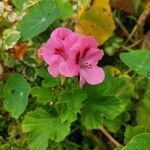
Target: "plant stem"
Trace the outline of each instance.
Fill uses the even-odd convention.
[[[136,46],[142,42],[143,40],[143,38],[141,38],[141,39],[135,42],[131,45],[127,48],[132,48]]]
[[[121,29],[127,37],[128,39],[130,35],[126,28],[124,26],[116,16],[115,19],[116,23],[120,26]],[[133,39],[130,39],[131,42],[133,42]]]
[[[100,129],[103,134],[117,147],[122,146],[119,142],[115,139],[114,138],[104,127],[101,127]]]

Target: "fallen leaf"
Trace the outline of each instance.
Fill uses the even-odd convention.
[[[17,59],[22,60],[23,58],[23,56],[27,48],[27,44],[26,43],[22,43],[18,45],[17,45],[13,48],[14,52],[14,57]]]
[[[76,32],[77,32],[83,35],[91,35],[95,37],[99,44],[103,44],[112,34],[115,28],[114,20],[113,19],[112,14],[109,3],[109,0],[99,1],[101,0],[94,0],[91,6],[89,7],[84,6],[78,13],[77,15],[75,28]]]
[[[129,0],[117,0],[113,2],[112,5],[113,8],[118,9],[125,12],[129,14],[134,14],[135,12],[134,4],[133,1]]]

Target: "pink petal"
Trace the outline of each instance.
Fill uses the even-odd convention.
[[[48,70],[49,74],[53,76],[54,77],[55,77],[59,76],[59,72],[58,69],[54,68],[52,67],[54,66],[48,66]]]
[[[101,60],[104,54],[103,50],[99,50],[98,48],[92,48],[88,50],[82,61],[83,61],[83,63],[88,61],[89,62],[92,64],[98,65],[97,64],[99,60]]]
[[[60,63],[62,63],[64,61],[63,58],[58,55],[56,55],[52,56],[50,59],[49,57],[50,61],[48,62],[50,62],[48,67],[48,71],[53,77],[57,77],[60,73],[59,71],[59,67]]]
[[[59,42],[54,39],[50,39],[47,41],[48,42],[44,44],[40,49],[42,52],[41,51],[42,55],[42,56],[44,60],[47,64],[50,64],[50,58],[56,54],[57,52],[58,54],[59,56],[59,53],[55,50],[57,49],[61,49],[62,51],[60,55],[63,56],[61,55],[65,55],[64,47],[62,42],[60,40]]]
[[[85,36],[87,37],[83,37],[81,41],[81,42],[83,46],[83,48],[96,48],[98,45],[95,38],[92,36]]]
[[[77,70],[76,66],[71,66],[68,62],[64,61],[59,65],[59,70],[62,75],[66,77],[70,77],[77,76],[79,71]]]
[[[63,48],[64,46],[63,42],[61,41],[59,40],[61,39],[55,38],[50,38],[47,42],[47,44],[51,50],[52,51],[53,51],[54,53],[55,49],[59,48]]]
[[[103,49],[100,49],[99,52],[100,52],[100,56],[99,60],[101,60],[103,58],[104,54],[104,53]]]
[[[105,74],[102,68],[95,66],[91,69],[85,68],[81,69],[80,74],[80,78],[84,78],[88,83],[93,85],[101,83],[104,79],[105,75]]]
[[[70,49],[69,54],[69,61],[70,63],[75,64],[77,65],[76,58],[77,55],[82,51],[81,47],[79,43],[77,43]]]
[[[66,50],[70,50],[70,48],[71,48],[80,41],[81,37],[77,34],[75,33],[70,34],[67,38],[66,36],[66,39],[64,41],[65,48]]]
[[[50,63],[50,58],[52,55],[52,51],[50,47],[46,42],[45,44],[43,44],[39,51],[41,51],[39,52],[43,55],[41,55],[45,62],[48,64]]]
[[[53,38],[57,38],[56,37],[62,40],[63,40],[72,33],[72,31],[66,28],[62,27],[55,29],[51,34],[52,39]]]

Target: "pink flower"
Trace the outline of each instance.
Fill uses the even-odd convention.
[[[59,28],[55,30],[54,30],[51,35],[50,39],[44,44],[42,46],[39,50],[39,56],[42,56],[43,60],[48,64],[48,71],[52,76],[56,77],[60,75],[64,75],[62,70],[63,66],[66,62],[68,60],[69,50],[72,46],[72,45],[78,41],[79,37],[79,36],[74,33],[70,30],[65,28]],[[74,72],[70,69],[69,68],[67,74],[65,74],[66,77],[70,77],[74,76]]]
[[[105,74],[102,68],[97,66],[99,60],[101,60],[104,54],[102,50],[100,50],[97,48],[97,44],[96,40],[92,37],[90,36],[86,36],[88,37],[83,37],[80,42],[72,47],[70,51],[69,58],[70,59],[69,61],[70,67],[71,65],[73,69],[74,68],[75,73],[73,74],[79,74],[80,76],[80,85],[82,88],[82,85],[86,82],[93,85],[101,83],[104,79]]]
[[[54,38],[55,39],[64,41],[69,35],[73,33],[72,31],[66,28],[62,27],[55,29],[51,34],[51,38]]]
[[[48,41],[42,45],[38,52],[38,56],[42,58],[48,65],[48,72],[54,77],[58,77],[56,76],[62,75],[66,77],[80,76],[80,86],[82,87],[85,82],[86,82],[93,85],[101,83],[104,79],[105,74],[102,68],[97,66],[99,60],[101,60],[103,56],[104,55],[103,50],[100,50],[96,47],[98,46],[96,40],[91,36],[82,37],[68,29],[64,28],[57,28],[57,29],[53,31]]]

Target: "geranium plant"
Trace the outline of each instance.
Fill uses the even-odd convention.
[[[148,41],[149,33],[148,23],[150,2],[142,1],[116,0],[112,1],[106,0],[101,1],[97,0],[81,0],[77,1],[69,0],[9,0],[0,2],[0,42],[0,150],[87,150],[110,150],[114,149],[131,150],[150,150],[150,83],[149,79],[150,75],[150,54]],[[121,7],[123,2],[125,7]]]

